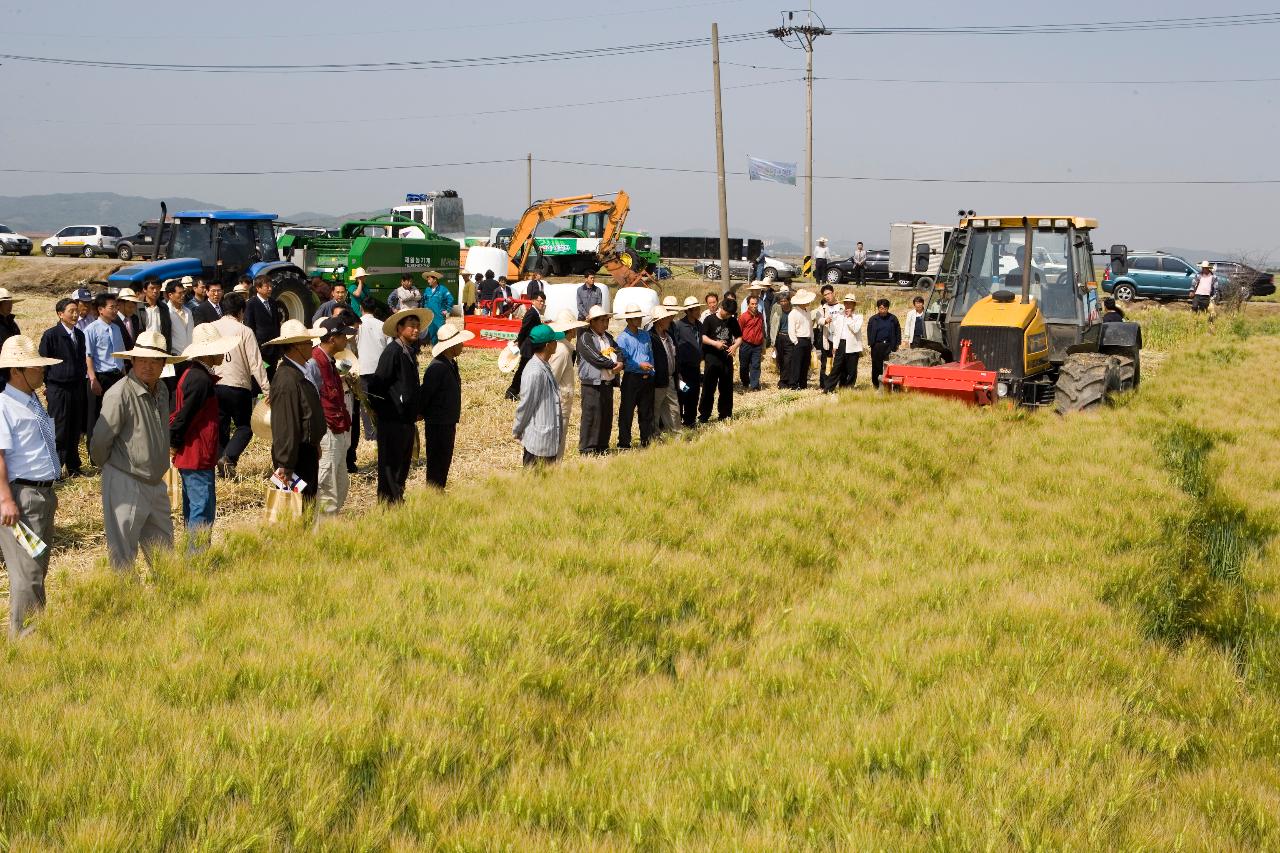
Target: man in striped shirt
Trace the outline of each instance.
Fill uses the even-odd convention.
[[[554,344],[565,337],[564,333],[556,331],[546,324],[540,324],[532,329],[528,338],[531,356],[520,375],[520,393],[513,426],[513,435],[524,447],[523,463],[528,468],[556,461],[560,452],[561,434],[564,428],[558,385],[548,362],[554,350]]]

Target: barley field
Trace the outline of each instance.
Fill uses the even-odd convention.
[[[1276,525],[1280,515],[1280,385],[1270,380],[1280,356],[1280,315],[1256,312],[1205,325],[1184,312],[1144,311],[1151,369],[1141,390],[1108,410],[1062,419],[1047,413],[969,408],[939,399],[859,393],[774,407],[740,423],[608,459],[573,460],[549,471],[479,471],[441,495],[416,490],[407,505],[319,527],[234,528],[197,558],[167,557],[144,577],[123,579],[92,569],[65,586],[31,638],[4,646],[0,675],[12,711],[0,720],[0,843],[4,849],[184,850],[987,849],[1266,849],[1280,846],[1280,646]]]

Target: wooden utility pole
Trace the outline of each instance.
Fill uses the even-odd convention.
[[[712,49],[717,161],[717,179],[718,191],[721,283],[724,292],[729,292],[731,279],[729,247],[727,199],[723,122],[718,34],[718,24],[713,22],[711,32]]]
[[[527,207],[531,207],[533,199],[532,196],[532,155],[530,152],[527,156]]]

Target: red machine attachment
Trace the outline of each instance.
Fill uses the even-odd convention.
[[[998,376],[996,371],[988,370],[982,362],[972,357],[971,342],[966,339],[961,342],[960,361],[934,366],[917,366],[902,364],[887,364],[881,383],[891,391],[917,391],[951,397],[979,405],[992,405],[997,397],[996,387]]]
[[[522,321],[511,317],[518,306],[524,306],[527,310],[532,304],[531,300],[516,298],[499,298],[489,302],[480,302],[477,306],[477,311],[487,311],[487,314],[473,314],[464,316],[464,329],[475,333],[475,337],[468,341],[464,346],[474,348],[503,349],[518,336]]]

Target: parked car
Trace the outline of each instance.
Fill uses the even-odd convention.
[[[155,251],[155,237],[158,220],[151,220],[139,223],[139,231],[135,234],[124,237],[117,241],[116,250],[118,258],[124,262],[135,258],[146,259],[154,259]],[[166,223],[161,240],[161,245],[167,245],[172,223]]]
[[[89,258],[99,255],[115,256],[117,243],[122,237],[120,230],[114,226],[104,225],[80,225],[66,227],[42,241],[42,251],[48,258],[60,254],[79,255]]]
[[[1122,276],[1115,276],[1109,264],[1104,274],[1102,289],[1121,301],[1130,301],[1138,297],[1147,297],[1168,300],[1188,298],[1197,274],[1196,268],[1182,258],[1160,252],[1130,252],[1128,256],[1127,273]],[[1219,284],[1224,284],[1225,280],[1219,277]]]
[[[766,255],[764,280],[791,282],[798,276],[799,270],[795,265]],[[696,261],[694,265],[695,274],[701,275],[708,280],[716,280],[721,278],[719,259]],[[730,259],[730,277],[736,279],[749,279],[754,275],[755,262]]]
[[[1221,279],[1226,279],[1230,285],[1239,287],[1243,298],[1247,299],[1253,296],[1268,296],[1277,292],[1273,274],[1260,271],[1244,263],[1232,261],[1212,261],[1214,272]]]
[[[6,254],[10,252],[21,255],[30,255],[33,247],[31,239],[14,231],[4,224],[0,224],[0,254]]]
[[[875,250],[867,250],[866,277],[868,281],[891,281],[893,277],[890,272],[890,250]],[[852,280],[854,275],[854,266],[852,256],[844,259],[828,261],[826,276],[826,282],[832,284],[841,284]]]

